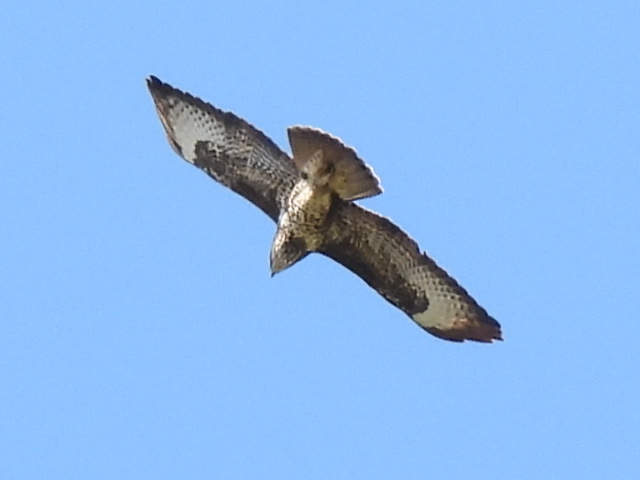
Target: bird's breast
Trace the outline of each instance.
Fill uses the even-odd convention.
[[[305,183],[294,188],[279,223],[278,228],[288,231],[291,237],[299,238],[304,240],[308,250],[313,251],[318,249],[323,241],[326,229],[328,216],[331,206],[332,197],[330,192],[316,189]]]

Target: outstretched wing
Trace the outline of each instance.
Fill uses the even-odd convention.
[[[152,76],[146,81],[171,147],[185,160],[201,169],[214,179],[251,201],[276,221],[297,178],[296,170],[289,156],[278,148],[276,144],[263,133],[232,113],[220,110],[196,97],[181,91]]]
[[[334,167],[334,172],[329,182],[329,186],[344,200],[354,200],[372,196],[382,193],[379,179],[370,167],[359,157],[354,149],[345,145],[341,140],[317,128],[301,126],[288,127],[288,135],[293,155],[293,160],[298,171],[302,171],[306,161],[319,151],[323,152],[323,160]]]
[[[500,325],[452,278],[429,257],[420,251],[415,241],[388,219],[352,203],[341,202],[335,213],[326,242],[319,251],[343,265],[359,276],[387,300],[410,316],[418,325],[435,336],[452,341],[472,340],[482,342],[489,342],[502,339]]]

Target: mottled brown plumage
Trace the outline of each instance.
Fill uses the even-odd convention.
[[[430,258],[399,228],[388,219],[355,204],[351,200],[382,193],[379,181],[371,169],[359,158],[354,150],[329,134],[310,127],[290,127],[289,134],[293,158],[284,153],[264,134],[232,113],[222,111],[189,94],[174,88],[151,76],[147,83],[171,146],[185,160],[203,170],[214,179],[248,199],[278,223],[271,251],[272,274],[285,269],[312,252],[322,253],[340,263],[359,276],[387,300],[410,316],[417,324],[435,336],[452,341],[471,340],[485,342],[502,339],[500,325],[452,278]]]

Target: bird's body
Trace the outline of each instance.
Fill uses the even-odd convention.
[[[270,257],[270,265],[272,274],[282,271],[301,259],[309,253],[318,251],[325,239],[329,213],[332,203],[332,192],[326,188],[316,187],[301,179],[293,188],[278,221],[276,232],[272,245]]]
[[[284,206],[281,211],[271,251],[270,260],[272,275],[289,267],[311,252],[319,252],[329,239],[327,234],[331,221],[330,215],[333,209],[338,208],[343,198],[361,198],[378,194],[381,190],[378,179],[369,167],[356,155],[355,151],[342,144],[337,138],[317,129],[297,126],[289,128],[289,136],[294,154],[293,162],[298,172],[298,179],[291,191]]]
[[[500,325],[452,278],[429,257],[398,227],[389,220],[356,204],[354,200],[382,193],[378,178],[353,150],[335,137],[315,128],[295,126],[288,129],[293,158],[284,153],[264,134],[230,112],[224,112],[151,76],[148,86],[171,145],[180,156],[252,202],[278,223],[270,255],[272,274],[282,271],[312,252],[318,252],[337,261],[359,276],[387,300],[403,311],[425,330],[441,338],[454,341],[472,340],[484,342],[501,339]]]

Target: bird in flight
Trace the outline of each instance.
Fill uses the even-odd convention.
[[[422,328],[437,337],[458,342],[469,340],[488,343],[502,339],[500,324],[493,318],[451,277],[441,268],[402,230],[388,219],[359,205],[353,201],[382,193],[379,179],[353,149],[334,136],[316,128],[301,126],[290,127],[287,132],[293,156],[284,152],[266,135],[233,113],[221,110],[190,94],[177,89],[152,76],[146,81],[170,145],[182,158],[254,204],[278,224],[270,253],[270,266],[272,275],[282,271],[314,252],[320,253],[336,261],[357,275],[389,302],[404,312]]]

